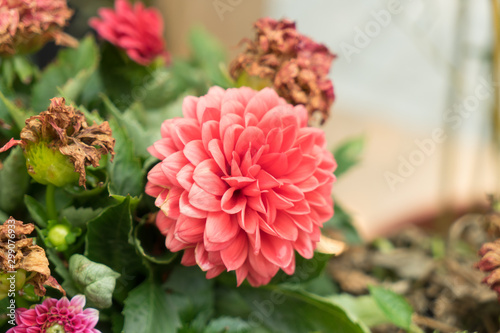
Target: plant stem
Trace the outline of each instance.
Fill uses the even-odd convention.
[[[55,203],[55,186],[51,184],[48,184],[46,188],[46,202],[47,212],[49,220],[56,220],[58,219],[58,215]]]

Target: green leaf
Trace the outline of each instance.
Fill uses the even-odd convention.
[[[19,77],[23,83],[27,84],[31,82],[34,73],[34,69],[33,66],[28,59],[24,58],[26,57],[21,55],[17,55],[13,57],[13,61],[14,69],[16,73]]]
[[[370,327],[382,324],[392,323],[391,322],[377,304],[374,299],[373,296],[369,295],[355,297],[348,294],[341,294],[328,297],[329,300],[341,307],[353,317],[361,321],[366,325]]]
[[[3,103],[8,112],[14,121],[19,130],[23,128],[25,125],[25,120],[31,115],[25,111],[18,107],[11,101],[5,97],[1,91],[0,92],[0,99]]]
[[[314,257],[310,259],[306,259],[297,254],[296,255],[296,266],[295,273],[291,276],[287,274],[280,270],[272,280],[271,283],[277,284],[278,283],[292,283],[294,284],[307,282],[319,276],[323,272],[326,265],[331,256],[332,255],[315,252]]]
[[[140,125],[137,119],[133,115],[130,111],[123,113],[120,112],[107,96],[104,96],[103,99],[105,105],[107,109],[116,119],[118,125],[122,128],[124,133],[133,141],[134,145],[134,151],[137,156],[149,157],[151,155],[147,152],[147,148],[154,143],[154,139],[151,141],[151,136],[147,135],[143,128]]]
[[[47,256],[49,260],[55,267],[55,271],[62,279],[63,283],[61,283],[62,287],[66,291],[67,295],[71,297],[76,295],[79,293],[77,288],[74,283],[66,266],[62,260],[58,255],[55,249],[51,248],[46,249]],[[43,236],[41,232],[37,227],[38,235]]]
[[[134,151],[134,142],[127,135],[124,129],[120,127],[115,119],[110,119],[109,123],[116,141],[115,146],[115,150],[116,154],[113,163],[109,163],[108,167],[110,178],[110,191],[114,194],[123,195],[140,196],[143,191],[143,178],[144,176],[140,159],[135,156]]]
[[[226,56],[225,49],[217,39],[202,28],[194,28],[190,34],[190,44],[193,56],[195,60],[205,72],[211,84],[209,85],[218,85],[224,88],[229,88],[232,84],[227,78],[221,70],[220,64],[226,63]]]
[[[71,225],[75,227],[82,228],[86,225],[86,223],[98,216],[102,211],[102,209],[93,209],[89,207],[82,208],[75,208],[73,205],[62,210],[60,214],[61,218],[66,218],[71,224]]]
[[[353,321],[343,309],[320,297],[298,290],[293,290],[277,286],[268,285],[260,288],[239,287],[237,291],[233,289],[219,289],[217,301],[219,315],[242,317],[255,325],[261,325],[273,332],[299,333],[308,332],[351,333],[364,333],[368,332],[364,325]]]
[[[167,333],[175,333],[180,326],[180,322],[175,305],[172,301],[170,296],[158,285],[148,280],[130,292],[125,302],[123,313],[125,317],[125,322],[123,330],[125,332],[158,333],[158,332]]]
[[[90,35],[81,41],[79,47],[74,49],[69,48],[60,51],[55,62],[46,67],[42,74],[40,80],[33,86],[32,103],[32,108],[39,112],[46,109],[50,103],[50,99],[60,95],[58,89],[60,88],[74,100],[80,94],[93,73],[97,67],[99,59],[99,52],[97,46],[93,37]]]
[[[24,195],[25,194],[29,184],[29,176],[26,170],[26,164],[22,149],[19,146],[10,151],[9,155],[3,163],[3,167],[0,171],[0,209],[8,213],[12,211],[22,203]]]
[[[69,271],[72,278],[77,287],[82,291],[89,301],[93,303],[97,308],[102,309],[109,308],[112,304],[112,296],[116,283],[116,279],[121,276],[105,265],[96,263],[79,254],[74,254],[69,261]]]
[[[120,291],[131,287],[130,280],[134,280],[137,274],[143,270],[143,265],[140,257],[137,253],[135,247],[129,243],[129,238],[132,228],[132,218],[130,210],[130,199],[129,197],[119,204],[105,209],[100,215],[88,222],[87,229],[85,255],[89,260],[104,264],[120,274],[117,290]]]
[[[207,322],[214,315],[215,296],[213,286],[215,281],[206,279],[205,274],[197,267],[190,267],[176,266],[171,273],[164,287],[172,298],[174,302],[182,322],[184,324],[183,328],[188,328],[199,330],[206,326]]]
[[[239,318],[227,317],[222,317],[211,320],[209,324],[203,332],[206,333],[247,333],[256,332],[252,328],[250,324],[246,322]]]
[[[354,166],[359,163],[364,147],[364,137],[360,136],[346,141],[339,146],[333,153],[338,165],[334,173],[338,178]]]
[[[33,219],[37,224],[39,227],[43,228],[47,227],[47,223],[48,219],[47,213],[45,207],[35,199],[29,195],[25,195],[24,198],[24,202],[27,209]]]
[[[5,59],[1,59],[1,76],[3,79],[8,88],[11,88],[14,81],[15,77],[14,67],[12,59],[8,58],[3,58]]]
[[[395,325],[399,327],[404,329],[409,330],[411,325],[411,319],[413,312],[412,306],[408,303],[404,297],[394,292],[381,287],[369,286],[370,292],[378,306],[390,321]]]

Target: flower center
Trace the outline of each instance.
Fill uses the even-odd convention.
[[[46,330],[45,333],[66,333],[66,332],[62,326],[56,323],[57,324],[53,325]]]

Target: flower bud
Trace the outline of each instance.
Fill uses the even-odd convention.
[[[73,244],[76,240],[77,237],[81,234],[81,230],[78,228],[72,227],[70,223],[65,219],[61,223],[54,221],[50,221],[47,229],[42,231],[46,238],[46,244],[50,247],[54,247],[58,251],[63,251],[67,250],[69,245]]]
[[[0,153],[16,145],[22,145],[27,161],[28,173],[38,182],[44,184],[52,184],[59,187],[78,181],[80,186],[85,186],[86,178],[86,171],[85,167],[90,165],[97,167],[103,154],[111,154],[113,159],[115,141],[111,135],[111,130],[108,123],[88,125],[83,114],[71,106],[66,106],[64,98],[52,98],[48,110],[26,120],[26,125],[21,132],[21,140],[11,140],[4,147],[0,148]]]
[[[476,268],[483,272],[488,272],[489,274],[483,279],[482,283],[486,284],[494,291],[499,295],[499,302],[500,300],[500,239],[498,239],[493,242],[485,243],[479,251],[479,255],[481,256],[481,260],[475,264],[475,268]]]
[[[28,172],[37,182],[45,185],[52,184],[58,187],[62,187],[66,185],[72,184],[77,182],[79,178],[79,173],[75,172],[74,166],[69,157],[62,154],[59,150],[55,150],[48,147],[47,143],[43,142],[28,144],[25,149],[26,164]]]

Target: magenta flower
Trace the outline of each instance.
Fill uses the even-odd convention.
[[[324,132],[320,129],[307,127],[307,110],[301,105],[294,107],[278,96],[274,90],[266,88],[259,92],[246,87],[225,90],[214,86],[203,98],[187,97],[183,104],[183,117],[164,121],[161,130],[162,138],[149,148],[150,153],[161,160],[149,173],[146,193],[156,198],[156,205],[161,208],[157,218],[157,226],[166,237],[166,247],[174,252],[184,250],[183,265],[198,265],[211,279],[224,271],[236,271],[238,285],[247,279],[252,286],[266,285],[281,267],[288,275],[295,271],[295,250],[304,258],[311,258],[320,236],[320,226],[334,214],[331,194],[336,163],[331,153],[327,150]]]
[[[7,333],[55,333],[59,332],[74,333],[100,333],[100,331],[94,328],[99,319],[99,314],[98,310],[90,308],[84,310],[85,300],[85,296],[81,295],[77,295],[69,301],[65,296],[59,300],[52,298],[48,298],[31,309],[20,308],[16,310],[16,326],[8,330]]]
[[[108,8],[101,8],[98,12],[101,18],[91,18],[89,22],[90,26],[98,32],[99,36],[122,49],[126,51],[127,55],[136,62],[142,65],[148,65],[159,56],[163,58],[167,64],[170,58],[169,54],[165,49],[164,41],[162,37],[163,31],[163,20],[160,13],[155,8],[145,8],[143,3],[137,1],[133,7],[127,0],[116,0],[115,5],[115,10]]]

